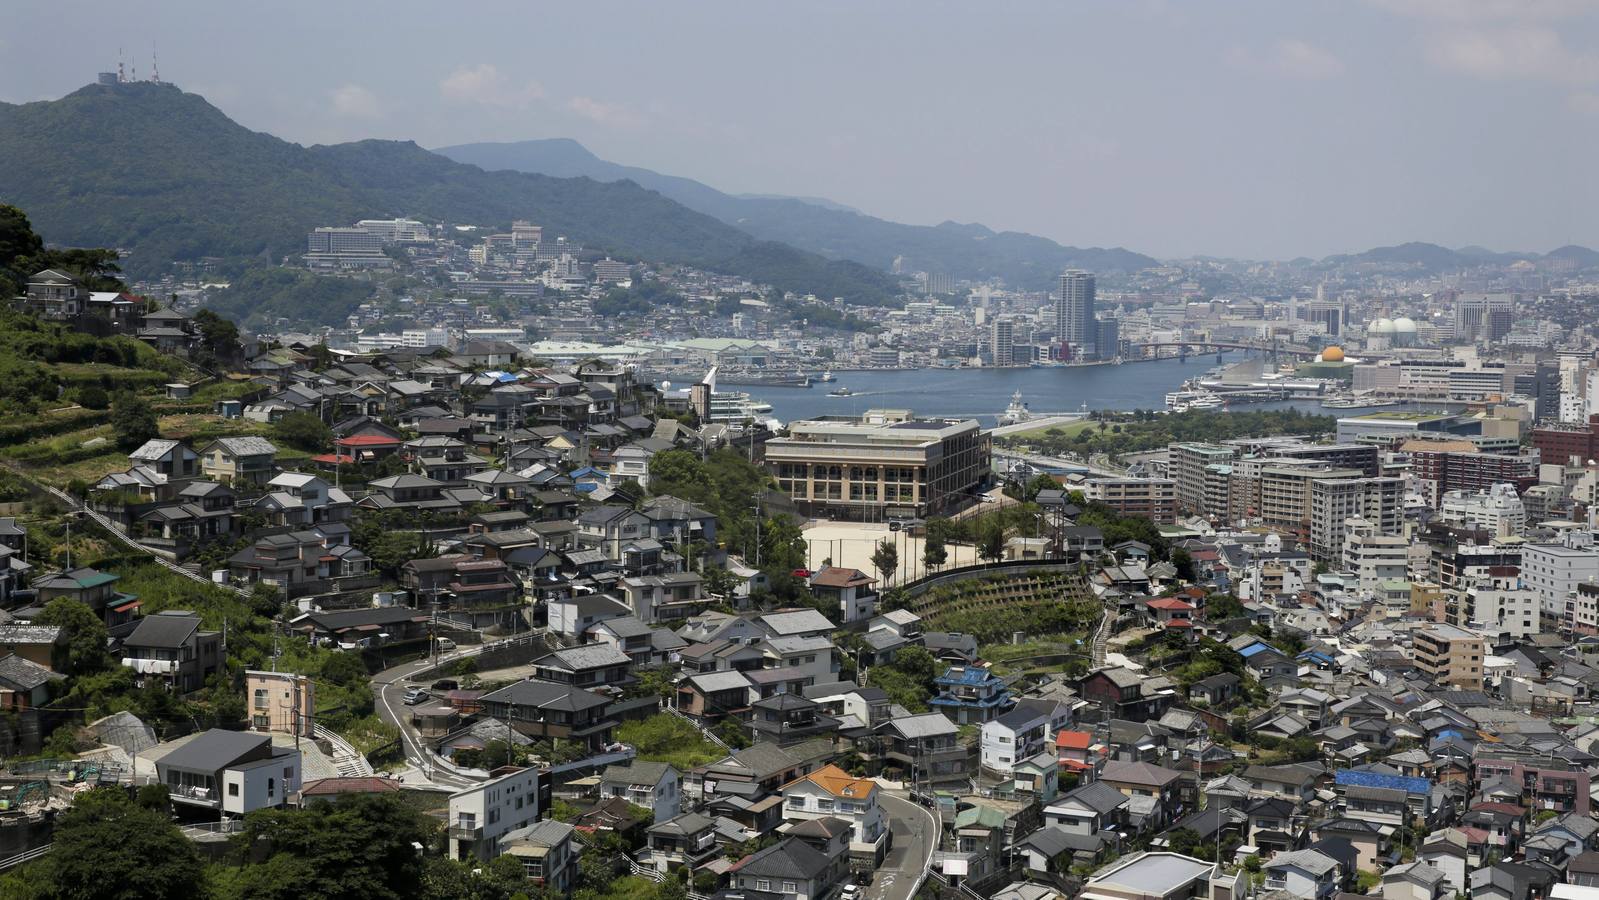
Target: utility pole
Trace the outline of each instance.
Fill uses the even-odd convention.
[[[760,569],[761,541],[761,509],[759,496],[757,495],[753,509],[755,513],[755,567]]]

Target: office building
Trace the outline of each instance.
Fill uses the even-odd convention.
[[[1097,322],[1097,338],[1095,342],[1097,354],[1102,359],[1110,359],[1120,356],[1120,335],[1119,320],[1112,318],[1099,318]]]
[[[1447,590],[1465,590],[1477,584],[1493,581],[1501,573],[1518,571],[1523,565],[1523,552],[1519,542],[1499,542],[1477,543],[1473,540],[1460,541],[1447,537],[1439,538],[1434,534],[1429,541],[1433,546],[1428,563],[1430,580]]]
[[[1513,324],[1515,296],[1510,294],[1497,293],[1493,294],[1464,294],[1455,300],[1455,338],[1464,342],[1496,342],[1509,333]]]
[[[837,417],[791,423],[788,435],[766,442],[767,467],[803,514],[863,521],[881,520],[891,514],[926,515],[941,512],[978,491],[990,471],[990,440],[974,419],[961,421],[916,419],[909,410],[871,410],[859,419]]]
[[[1304,317],[1307,321],[1323,325],[1328,336],[1337,336],[1341,335],[1347,322],[1347,311],[1343,303],[1336,301],[1317,300],[1310,303],[1307,308]]]
[[[1558,620],[1565,614],[1568,599],[1581,583],[1599,581],[1599,552],[1595,551],[1593,534],[1585,532],[1567,532],[1558,543],[1527,543],[1521,547],[1521,572],[1524,586],[1538,595],[1545,615]]]
[[[318,227],[308,234],[306,250],[310,253],[332,253],[336,254],[377,252],[381,254],[383,241],[380,236],[361,228],[327,227]]]
[[[1415,666],[1436,683],[1453,685],[1468,689],[1481,689],[1483,681],[1484,640],[1480,635],[1462,628],[1445,624],[1437,624],[1412,633]]]
[[[1095,316],[1096,290],[1095,275],[1076,269],[1065,272],[1060,276],[1058,293],[1055,298],[1054,327],[1056,341],[1063,346],[1063,359],[1094,359],[1096,355],[1095,342],[1098,336]]]

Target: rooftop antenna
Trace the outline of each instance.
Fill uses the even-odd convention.
[[[159,76],[158,61],[154,42],[152,42],[152,69],[151,82],[159,84],[161,80]]]
[[[117,77],[118,83],[124,83],[128,80],[127,78],[125,66],[123,58],[123,50],[120,46],[118,50]]]

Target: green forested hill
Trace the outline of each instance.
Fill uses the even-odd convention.
[[[57,243],[120,247],[134,252],[125,265],[135,275],[158,271],[170,261],[206,256],[280,258],[303,251],[306,232],[319,225],[346,225],[360,218],[408,215],[428,220],[507,225],[514,219],[530,219],[586,245],[625,258],[695,265],[824,296],[842,296],[862,302],[887,302],[895,293],[894,281],[883,272],[782,246],[766,244],[720,221],[629,182],[606,183],[512,172],[489,172],[430,153],[410,142],[364,141],[342,145],[303,147],[240,126],[202,98],[167,85],[137,83],[83,88],[59,100],[0,107],[0,201],[26,208],[38,229]]]

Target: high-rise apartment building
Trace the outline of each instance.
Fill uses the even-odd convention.
[[[1314,479],[1310,484],[1310,548],[1312,559],[1335,564],[1343,555],[1346,519],[1357,518],[1369,522],[1379,533],[1392,534],[1398,531],[1403,515],[1404,479],[1400,477],[1361,478],[1344,475],[1335,477]]]
[[[990,334],[990,354],[992,366],[1013,366],[1013,354],[1015,330],[1014,320],[1008,316],[999,316],[992,323]]]
[[[1071,359],[1091,359],[1095,357],[1098,327],[1095,320],[1096,288],[1095,276],[1091,273],[1073,269],[1060,275],[1059,290],[1055,298],[1055,333],[1057,343],[1064,344]]]
[[[1180,508],[1191,514],[1209,516],[1226,516],[1228,512],[1228,485],[1231,463],[1237,456],[1237,448],[1225,445],[1201,443],[1179,443],[1168,445],[1169,472],[1176,485],[1177,499]]]

